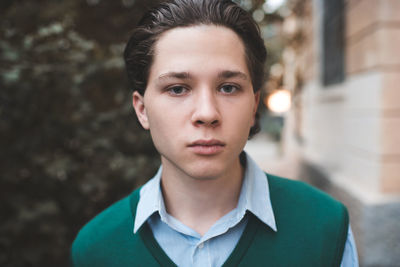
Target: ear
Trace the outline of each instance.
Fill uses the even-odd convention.
[[[256,92],[254,96],[255,98],[255,104],[253,112],[253,115],[254,117],[257,111],[260,99],[260,90]]]
[[[144,102],[144,98],[138,91],[134,91],[132,95],[132,104],[135,111],[138,119],[143,128],[147,130],[149,129],[149,124],[146,109]]]
[[[252,126],[254,126],[256,122],[256,116],[257,112],[260,99],[260,91],[259,91],[254,94],[254,100],[255,102],[253,110],[252,122]]]

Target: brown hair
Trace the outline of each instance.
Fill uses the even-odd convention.
[[[162,3],[147,12],[142,18],[133,32],[125,48],[124,55],[127,73],[131,88],[143,95],[146,88],[150,69],[152,65],[154,52],[154,47],[161,34],[171,29],[178,27],[188,27],[202,24],[207,25],[214,25],[227,27],[235,32],[242,40],[245,48],[246,56],[246,62],[251,76],[253,88],[255,92],[259,91],[264,81],[264,65],[267,56],[267,52],[257,24],[247,12],[230,0],[170,0]],[[257,117],[256,122],[250,131],[249,138],[259,131],[259,125]]]

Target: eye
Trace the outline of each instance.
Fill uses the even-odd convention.
[[[187,93],[188,89],[183,86],[174,86],[169,88],[168,87],[168,91],[171,95],[175,95],[177,96],[182,95],[186,93]]]
[[[219,90],[221,90],[219,91],[225,94],[231,94],[235,93],[239,90],[238,86],[230,84],[224,84],[226,85],[222,85]]]

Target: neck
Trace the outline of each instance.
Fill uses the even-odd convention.
[[[193,229],[201,235],[204,235],[215,222],[232,210],[236,208],[239,197],[242,184],[244,169],[240,163],[238,158],[230,170],[221,175],[212,179],[196,179],[180,171],[171,171],[167,164],[163,164],[163,170],[161,182],[165,205],[168,213],[189,227]]]

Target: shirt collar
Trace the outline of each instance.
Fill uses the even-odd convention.
[[[247,210],[254,214],[258,219],[275,231],[277,231],[276,224],[270,198],[268,181],[266,178],[266,174],[261,170],[250,156],[246,152],[246,167],[241,192],[239,198],[237,209],[239,213],[245,213]],[[145,221],[146,222],[153,213],[158,212],[161,214],[166,214],[164,203],[162,196],[160,184],[161,180],[162,165],[155,176],[143,186],[140,192],[140,198],[138,203],[134,225],[134,232],[135,234]]]
[[[161,180],[162,167],[161,165],[159,169],[154,177],[150,180],[141,188],[139,201],[137,207],[135,220],[134,225],[134,233],[136,233],[146,220],[155,212],[159,211],[162,209],[166,210],[162,204],[164,202],[162,197],[160,184]]]
[[[267,177],[263,170],[261,170],[252,158],[246,153],[246,164],[247,162],[241,193],[239,200],[238,207],[239,211],[241,209],[240,205],[244,205],[246,210],[250,211],[252,213],[261,221],[275,231],[277,231],[276,223],[270,198],[269,186]],[[243,198],[245,199],[245,205],[243,204],[244,200],[241,199]]]

